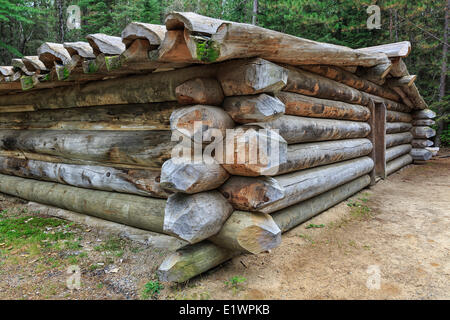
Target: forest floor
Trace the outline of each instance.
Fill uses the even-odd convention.
[[[0,194],[0,299],[450,299],[450,149],[441,150],[439,156],[423,164],[409,166],[292,230],[284,234],[281,246],[268,253],[256,255],[241,255],[182,285],[161,284],[156,280],[155,271],[167,253],[134,241],[122,239],[97,229],[47,216],[30,210],[26,201]],[[67,287],[68,266],[78,266],[81,271],[81,288],[72,290]]]

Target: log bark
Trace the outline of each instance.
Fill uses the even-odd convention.
[[[127,76],[126,80],[119,78],[89,83],[63,88],[42,90],[14,95],[0,96],[0,106],[25,105],[33,105],[36,110],[43,109],[50,109],[105,105],[139,103],[176,101],[177,99],[175,92],[176,87],[186,81],[198,77],[214,77],[217,71],[218,65],[213,65],[209,66],[199,66],[171,71],[154,73],[142,75]]]
[[[435,124],[435,121],[431,119],[416,119],[418,120],[413,120],[412,123],[413,126],[431,126]]]
[[[411,155],[413,160],[424,161],[430,160],[432,157],[432,152],[429,151],[429,150],[422,148],[412,148],[410,155]]]
[[[124,44],[122,43],[122,39],[119,37],[110,36],[105,34],[99,33],[94,34],[90,34],[86,36],[86,38],[93,49],[93,51],[96,56],[102,53],[106,55],[120,55],[126,49]]]
[[[311,169],[304,170],[278,176],[272,178],[271,187],[259,188],[259,186],[267,182],[267,178],[263,178],[264,182],[259,178],[239,178],[237,179],[247,180],[243,183],[234,183],[235,177],[231,177],[221,188],[222,193],[225,189],[239,196],[227,198],[234,207],[242,210],[247,203],[246,211],[250,211],[266,213],[271,213],[305,200],[343,184],[371,171],[374,164],[373,160],[367,157],[355,159]],[[277,187],[284,191],[284,197],[277,199],[270,194],[264,192],[267,190],[271,192]],[[245,192],[252,189],[258,192]],[[251,205],[257,203],[257,207]]]
[[[390,111],[400,112],[407,113],[411,112],[411,108],[404,104],[400,103],[384,98],[369,94],[366,94],[368,98],[372,99],[374,102],[379,103],[383,103],[386,105],[386,109]]]
[[[274,95],[283,102],[286,107],[285,114],[290,115],[324,118],[349,120],[360,121],[366,121],[370,118],[370,113],[367,107],[338,101],[321,99],[289,92],[279,92]]]
[[[386,113],[386,121],[389,122],[403,122],[408,123],[412,122],[412,118],[411,114],[407,113],[389,110]]]
[[[308,143],[289,145],[287,151],[287,162],[281,165],[278,174],[283,174],[300,170],[319,166],[338,162],[368,155],[372,149],[372,143],[367,139],[349,139],[347,140],[343,140],[319,142]]]
[[[125,45],[127,49],[135,39],[144,39],[148,41],[150,45],[155,46],[159,46],[162,42],[167,31],[165,25],[160,25],[137,22],[132,22],[124,28],[121,34],[122,41]]]
[[[408,41],[404,41],[400,42],[392,43],[387,44],[356,49],[359,51],[367,53],[384,53],[390,58],[403,57],[407,57],[411,51],[411,43]]]
[[[413,138],[413,135],[409,132],[403,132],[405,133],[386,134],[386,138],[385,143],[387,148],[402,144],[407,144],[411,142]]]
[[[413,160],[413,159],[410,154],[406,154],[387,163],[386,172],[387,175],[389,175],[399,170],[405,166],[411,164]]]
[[[170,131],[82,131],[74,133],[73,131],[31,130],[22,131],[16,130],[0,130],[0,149],[10,151],[28,152],[60,157],[70,159],[77,159],[108,163],[135,164],[145,166],[151,168],[160,168],[165,161],[171,157],[171,150],[174,144],[170,141],[171,135]]]
[[[218,246],[208,241],[204,241],[193,245],[190,245],[180,249],[165,259],[158,269],[157,274],[160,281],[165,282],[173,282],[182,283],[230,259],[239,253]]]
[[[268,92],[276,92],[280,90],[286,85],[288,77],[288,73],[286,69],[273,63],[262,59],[257,58],[255,59],[250,59],[230,61],[221,65],[217,75],[223,89],[225,96],[247,95]]]
[[[397,93],[390,89],[385,87],[380,86],[376,84],[365,79],[359,77],[353,73],[338,67],[326,65],[312,65],[308,66],[302,66],[301,68],[310,72],[312,72],[347,85],[356,89],[375,95],[389,99],[399,102],[401,101],[401,97]]]
[[[219,164],[213,159],[211,163],[201,162],[186,161],[181,158],[173,158],[166,161],[163,165],[161,171],[161,179],[160,184],[162,188],[175,192],[179,192],[191,194],[215,189],[222,185],[229,177],[228,172]]]
[[[415,84],[414,83],[410,86],[403,86],[401,87],[411,101],[415,104],[415,108],[418,109],[427,109],[428,107],[427,103],[425,101],[422,96],[421,96],[419,91]]]
[[[411,151],[412,147],[411,144],[401,144],[403,145],[399,145],[386,149],[386,162],[392,161],[393,160],[405,154],[407,154]]]
[[[357,72],[358,75],[363,78],[369,81],[379,85],[383,85],[385,83],[385,79],[386,77],[389,73],[392,68],[392,64],[389,60],[389,62],[383,63],[363,70],[359,73]]]
[[[423,110],[419,110],[414,112],[413,115],[413,119],[433,119],[436,117],[436,113],[433,111],[429,109],[425,109]]]
[[[286,162],[287,152],[287,143],[276,131],[261,128],[256,126],[244,126],[235,128],[232,132],[228,132],[224,144],[225,152],[216,146],[215,158],[230,174],[243,176],[276,175],[279,169],[279,166]]]
[[[65,42],[63,45],[70,55],[71,56],[77,55],[83,58],[88,59],[94,59],[95,57],[94,53],[92,48],[88,42],[79,41],[77,42]]]
[[[266,94],[260,94],[258,95],[227,97],[224,101],[223,106],[224,110],[228,113],[235,122],[243,124],[254,122],[263,122],[272,120],[277,118],[284,114],[285,110],[285,105],[278,99]]]
[[[170,118],[170,125],[172,131],[185,136],[197,143],[203,143],[209,140],[205,137],[210,134],[211,130],[219,132],[225,137],[226,129],[234,128],[235,124],[231,117],[220,107],[201,105],[195,105],[193,106],[180,108],[173,111]]]
[[[0,113],[0,129],[27,129],[80,130],[170,130],[170,116],[174,110],[181,107],[177,102],[167,102],[165,103],[136,104],[105,106],[106,107],[95,107],[75,108],[52,110],[43,110],[31,112],[18,112]]]
[[[208,238],[218,233],[225,222],[233,212],[233,208],[219,192],[215,191],[209,191],[189,195],[181,193],[175,193],[168,198],[165,211],[164,222],[164,231],[190,243],[196,243]]]
[[[181,104],[200,104],[207,105],[220,106],[224,100],[224,96],[222,88],[220,84],[216,79],[212,78],[196,78],[187,81],[183,83],[175,88],[175,92],[177,97],[177,101]]]
[[[278,247],[281,243],[281,231],[270,215],[264,214],[254,213],[243,211],[234,211],[232,215],[227,220],[218,234],[215,235],[208,239],[212,242],[222,247],[235,251],[256,254],[264,252]]]
[[[413,139],[411,143],[412,147],[417,148],[422,148],[429,147],[433,145],[433,141],[425,139]]]
[[[411,123],[401,122],[387,122],[386,125],[386,133],[390,134],[391,133],[397,133],[410,131],[411,127],[412,129],[412,125]]]
[[[0,192],[1,192],[27,200],[41,203],[112,221],[146,230],[163,233],[164,209],[166,205],[166,200],[119,193],[93,190],[74,187],[57,183],[45,182],[0,174]]]
[[[340,120],[323,119],[292,116],[284,115],[277,119],[269,122],[262,123],[258,123],[260,126],[271,129],[278,129],[281,136],[285,139],[288,144],[292,144],[305,142],[316,141],[334,140],[354,138],[363,138],[367,136],[371,130],[370,125],[364,122],[359,122]]]
[[[370,179],[369,175],[364,175],[360,177],[335,188],[310,199],[284,209],[278,211],[272,214],[272,217],[283,233],[310,219],[316,215],[343,201],[366,187],[370,184]]]
[[[419,139],[427,139],[432,137],[435,136],[436,132],[435,130],[429,127],[421,126],[417,127],[413,127],[411,130],[411,134],[412,133],[414,138]]]
[[[401,87],[406,86],[410,87],[413,84],[417,77],[416,75],[408,75],[398,78],[391,78],[387,79],[387,85],[391,87]]]
[[[159,183],[160,175],[159,171],[128,169],[119,169],[111,167],[86,165],[78,165],[48,162],[23,159],[11,158],[0,156],[0,173],[38,180],[60,183],[82,188],[125,193],[161,198],[167,198],[171,193],[161,188]]]
[[[287,84],[283,89],[283,91],[288,91],[314,97],[341,101],[354,104],[368,105],[369,101],[369,97],[358,90],[346,85],[310,72],[290,67],[288,75]]]

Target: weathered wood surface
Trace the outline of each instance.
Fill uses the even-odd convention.
[[[358,90],[347,85],[307,71],[290,67],[289,68],[287,84],[282,90],[285,91],[293,92],[314,97],[341,101],[354,104],[368,105],[369,99],[366,94],[364,94]]]
[[[24,63],[22,59],[14,58],[16,59],[12,59],[11,62],[14,68],[19,69],[23,73],[21,74],[27,75],[29,76],[34,74],[34,72],[28,70]]]
[[[417,120],[413,120],[412,123],[413,126],[431,126],[435,124],[435,121],[431,119],[415,119]]]
[[[161,179],[160,184],[162,188],[176,192],[181,192],[191,194],[215,189],[222,185],[229,177],[228,172],[212,158],[210,163],[205,161],[199,162],[194,162],[189,159],[177,158],[173,158],[166,161],[163,165],[161,171]]]
[[[371,171],[374,165],[373,160],[368,157],[361,157],[361,158],[349,160],[333,164],[272,177],[270,181],[265,177],[261,178],[241,177],[231,177],[221,188],[222,193],[226,190],[231,196],[231,191],[235,194],[227,199],[234,207],[242,210],[266,213],[271,213],[305,200],[343,184]],[[284,192],[284,197],[279,197],[272,196],[273,192],[277,188]],[[239,183],[234,183],[234,179],[239,179]],[[248,190],[254,190],[254,192],[248,192]],[[257,207],[252,205],[257,203]]]
[[[47,69],[44,64],[39,58],[38,56],[25,56],[21,58],[26,68],[30,71],[38,73],[41,73],[41,71],[47,71]]]
[[[0,66],[0,71],[1,75],[6,76],[4,77],[10,76],[14,74],[14,68],[11,66]]]
[[[216,79],[212,78],[196,78],[187,81],[176,87],[175,90],[178,102],[181,104],[195,104],[212,105],[217,106],[221,105],[224,99],[224,96],[222,88],[220,84]]]
[[[188,63],[196,63],[197,61],[191,58],[185,39],[185,32],[182,30],[168,30],[165,35],[164,39],[161,44],[158,48],[157,53],[152,52],[150,56],[154,60],[165,62]]]
[[[411,142],[413,138],[413,135],[409,132],[403,132],[405,133],[386,134],[386,138],[385,142],[386,148],[387,148],[402,144],[407,144]]]
[[[165,20],[165,24],[168,30],[181,30],[185,28],[192,32],[202,34],[206,34],[210,35],[216,32],[219,26],[226,21],[213,18],[207,16],[203,16],[193,12],[171,12],[166,16]]]
[[[391,87],[395,87],[410,86],[413,84],[417,77],[416,75],[409,75],[398,78],[390,78],[386,80],[387,85]]]
[[[0,113],[0,129],[28,129],[77,130],[170,130],[170,116],[174,110],[181,107],[177,102],[166,102],[164,103],[136,104],[91,107],[50,110],[43,110],[31,112],[20,112]]]
[[[214,77],[217,70],[217,65],[210,65],[206,66],[198,66],[171,71],[154,73],[142,75],[129,76],[126,81],[120,78],[86,83],[75,86],[53,89],[42,90],[14,95],[6,95],[0,96],[0,106],[25,105],[33,105],[36,110],[41,109],[50,109],[105,105],[139,103],[176,101],[177,99],[175,92],[176,87],[186,81],[198,77]]]
[[[277,119],[267,122],[257,124],[263,127],[279,130],[279,134],[286,140],[288,144],[292,144],[306,142],[344,139],[355,138],[364,138],[370,133],[370,125],[364,122],[358,122],[352,121],[312,118],[283,115]]]
[[[408,123],[412,122],[412,118],[411,114],[407,113],[389,110],[386,113],[386,121],[389,122],[403,122]]]
[[[401,99],[406,106],[411,109],[414,109],[414,105],[413,103],[402,89],[401,87],[392,87],[393,91],[395,91],[400,97],[401,95]],[[405,110],[393,110],[396,111],[405,111]]]
[[[415,109],[427,109],[428,107],[427,103],[425,101],[422,96],[421,96],[419,91],[415,84],[414,83],[409,86],[402,86],[402,89],[413,103],[414,103],[415,107]]]
[[[360,121],[366,121],[369,119],[370,115],[368,108],[360,105],[331,100],[321,99],[290,92],[279,92],[274,95],[285,104],[285,114],[290,115],[324,118],[349,120]]]
[[[433,141],[426,139],[413,139],[411,143],[412,147],[417,148],[422,148],[429,147],[433,145]]]
[[[273,175],[277,174],[280,165],[286,162],[287,154],[287,142],[275,131],[268,129],[262,129],[257,126],[241,126],[227,134],[224,144],[224,150],[220,150],[220,148],[216,148],[215,153],[215,157],[230,174],[242,176],[246,176]]]
[[[164,221],[164,231],[181,239],[193,243],[197,243],[214,235],[219,232],[225,222],[233,212],[233,208],[221,194],[217,191],[209,191],[193,194],[175,193],[168,198],[165,210]]]
[[[30,152],[44,155],[57,156],[68,159],[75,159],[86,160],[109,163],[134,164],[145,166],[151,168],[160,168],[165,161],[171,157],[171,150],[174,144],[171,140],[171,135],[170,131],[80,131],[75,133],[71,131],[47,130],[0,130],[0,149],[8,151]]]
[[[411,144],[401,144],[403,145],[399,145],[389,148],[386,149],[386,162],[392,161],[393,160],[401,156],[410,152],[412,148]]]
[[[88,42],[79,41],[77,42],[64,42],[63,47],[69,52],[70,56],[78,55],[79,56],[86,59],[91,59],[95,58],[95,56],[93,50],[91,46]]]
[[[310,219],[316,215],[328,209],[353,195],[368,186],[370,182],[370,178],[368,174],[362,176],[317,196],[292,206],[283,209],[273,213],[272,217],[283,233]]]
[[[234,251],[256,254],[264,252],[278,247],[281,243],[281,231],[270,215],[266,214],[254,213],[243,211],[234,211],[222,227],[219,233],[207,239],[218,245]]]
[[[281,165],[277,174],[282,174],[319,166],[338,162],[368,155],[372,149],[372,143],[367,139],[350,139],[344,140],[318,142],[297,144],[289,145],[287,151],[287,162]]]
[[[160,25],[137,22],[131,22],[122,31],[121,35],[122,41],[125,45],[127,49],[135,39],[144,39],[148,41],[150,45],[155,46],[159,46],[163,40],[167,30],[164,25]]]
[[[412,156],[413,160],[424,161],[430,160],[432,157],[432,152],[424,148],[412,148],[410,155]]]
[[[156,232],[163,233],[164,210],[166,203],[166,199],[158,199],[114,192],[100,191],[75,187],[56,183],[46,182],[5,175],[0,175],[0,192],[15,196],[20,198],[61,208],[85,214],[139,228]]]
[[[392,111],[398,112],[409,113],[412,109],[406,105],[402,103],[399,103],[385,98],[379,97],[368,93],[364,94],[370,99],[377,103],[384,103],[386,107],[387,110]]]
[[[386,77],[389,73],[392,68],[392,64],[389,60],[388,62],[380,64],[377,65],[369,68],[365,68],[360,71],[361,72],[357,72],[357,75],[369,81],[379,85],[383,85],[385,83],[385,79]]]
[[[373,157],[375,164],[374,169],[371,173],[372,178],[377,178],[386,179],[386,161],[385,157],[386,151],[386,117],[387,109],[385,103],[375,103],[372,99],[371,104],[371,110],[372,114],[371,123],[371,127],[373,132],[374,146],[374,152]]]
[[[69,53],[62,44],[48,42],[44,42],[37,50],[39,58],[44,64],[46,68],[51,69],[54,65],[55,62],[61,64],[66,64],[71,61],[71,57]]]
[[[407,57],[411,51],[411,43],[408,41],[401,41],[403,42],[399,42],[386,44],[374,46],[356,49],[359,51],[367,53],[385,53],[389,58],[402,57]]]
[[[199,243],[181,248],[166,258],[158,269],[157,274],[160,281],[167,282],[173,282],[182,283],[228,260],[239,253],[218,246],[208,241],[204,241]]]
[[[412,127],[412,125],[411,123],[403,122],[387,122],[386,125],[386,133],[397,133],[409,131]]]
[[[219,131],[224,137],[226,133],[226,129],[230,129],[235,127],[235,124],[229,114],[219,107],[202,105],[193,105],[195,106],[184,107],[174,110],[170,117],[170,122],[171,130],[176,133],[187,137],[198,143],[202,143],[209,140],[204,137],[212,130]]]
[[[429,127],[423,126],[414,126],[416,127],[412,127],[411,132],[412,133],[414,138],[417,139],[427,139],[432,137],[436,135],[436,131],[433,129]]]
[[[102,53],[108,55],[118,55],[122,53],[126,48],[122,41],[121,37],[110,36],[105,34],[99,33],[94,34],[90,34],[86,36],[86,38],[93,49],[93,51],[96,56]]]
[[[255,122],[263,122],[272,120],[277,118],[285,113],[285,104],[278,99],[266,94],[260,94],[258,95],[227,97],[223,103],[223,108],[231,117],[235,122],[243,124]]]
[[[423,110],[415,111],[413,114],[413,119],[433,119],[436,117],[436,113],[433,111],[429,109],[425,109]]]
[[[311,65],[307,66],[302,66],[301,68],[310,72],[312,72],[347,85],[356,89],[382,97],[393,100],[399,102],[401,101],[401,97],[395,92],[389,88],[378,85],[363,78],[359,77],[353,73],[338,67],[327,65]]]
[[[437,156],[440,149],[439,147],[426,147],[425,149],[431,152],[432,154],[432,156]]]
[[[393,160],[387,163],[386,171],[387,175],[389,175],[397,171],[407,165],[411,164],[413,160],[413,159],[410,154],[406,154]]]
[[[409,75],[406,64],[404,62],[401,57],[397,57],[395,58],[391,58],[392,66],[390,73],[393,77],[401,77]]]
[[[167,198],[171,193],[161,188],[159,183],[160,175],[159,171],[128,169],[121,169],[110,167],[86,165],[78,165],[48,162],[23,159],[11,158],[0,156],[0,172],[4,174],[40,180],[60,183],[83,188],[126,193],[162,198]]]
[[[275,92],[279,91],[287,84],[288,78],[288,72],[285,68],[263,59],[255,58],[257,59],[249,59],[229,61],[221,65],[217,75],[223,89],[225,96],[245,95],[256,94],[266,92]]]

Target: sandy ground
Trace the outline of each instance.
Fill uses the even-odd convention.
[[[394,174],[307,222],[284,234],[281,246],[268,253],[257,255],[242,255],[182,285],[166,284],[158,299],[450,299],[450,156],[450,150],[445,150],[440,156],[421,165],[412,165]],[[56,271],[49,269],[38,274],[29,263],[11,265],[7,263],[1,266],[0,299],[18,298],[33,299],[53,298],[62,299],[142,299],[142,288],[146,282],[155,278],[154,272],[165,253],[156,253],[142,245],[125,242],[122,257],[114,257],[93,272],[88,266],[105,259],[96,251],[89,248],[91,243],[107,241],[108,235],[99,233],[94,230],[87,232],[81,227],[77,234],[88,254],[82,268],[83,289],[71,291],[65,287],[65,264]],[[246,280],[234,289],[226,286],[225,282],[235,275]],[[52,291],[43,295],[33,287],[45,288],[52,283]],[[15,271],[16,282],[3,275]],[[111,265],[119,267],[119,271],[111,274]],[[29,279],[22,286],[17,283],[18,279]],[[312,223],[321,228],[305,228]],[[0,203],[4,207],[9,198]]]

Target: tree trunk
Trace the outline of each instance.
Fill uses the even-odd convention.
[[[386,113],[386,121],[389,122],[403,122],[408,123],[412,122],[412,116],[410,115],[412,114],[395,111],[388,110]]]
[[[411,129],[411,133],[412,133],[414,138],[417,139],[427,139],[432,137],[435,136],[436,132],[435,130],[429,127],[421,126],[419,127],[414,127]]]
[[[413,138],[413,135],[409,132],[403,132],[405,133],[386,134],[385,142],[386,146],[386,148],[390,148],[390,147],[402,144],[407,144],[411,142]]]
[[[387,134],[394,133],[398,133],[410,131],[411,127],[412,129],[412,125],[411,123],[399,122],[387,122],[386,125],[386,132]]]

